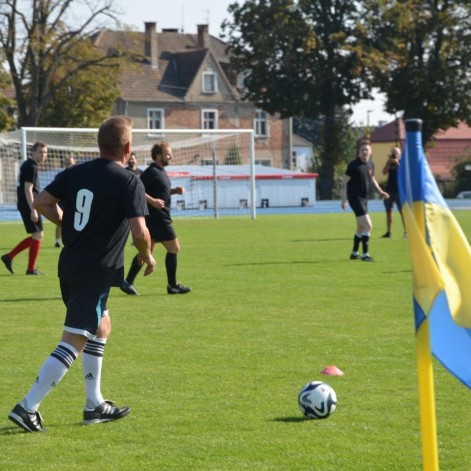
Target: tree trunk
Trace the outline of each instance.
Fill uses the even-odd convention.
[[[332,199],[334,186],[334,177],[335,173],[334,168],[335,157],[334,153],[336,148],[335,141],[335,107],[334,109],[329,110],[324,119],[323,140],[323,149],[320,155],[321,161],[321,167],[319,187],[321,200]]]

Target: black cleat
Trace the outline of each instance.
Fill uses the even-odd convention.
[[[361,256],[357,254],[353,254],[353,252],[350,256],[350,260],[358,260],[360,257]]]
[[[101,404],[93,409],[85,408],[83,414],[84,418],[83,423],[85,425],[108,422],[110,421],[117,420],[124,417],[130,413],[131,409],[126,406],[121,408],[117,408],[112,401],[106,400]]]
[[[14,274],[13,268],[12,265],[12,261],[8,256],[7,254],[6,254],[2,256],[1,259],[7,269],[10,273]]]
[[[391,232],[387,231],[389,232],[387,232],[381,236],[383,237],[381,238],[391,238],[392,236]]]
[[[122,291],[129,295],[139,295],[139,294],[133,285],[133,284],[128,282],[125,279],[120,287],[121,291]]]
[[[38,270],[36,269],[32,269],[34,270],[28,270],[26,271],[26,275],[44,275],[45,273]]]
[[[25,409],[21,404],[17,404],[10,413],[8,417],[10,420],[28,432],[43,432],[44,430],[42,425],[43,421],[41,416],[39,412],[31,412]]]
[[[56,247],[54,248],[60,248],[61,246],[60,242],[58,241],[56,241],[54,246]]]
[[[362,261],[367,262],[372,262],[374,261],[373,258],[368,255],[363,255],[361,258]]]
[[[191,288],[189,287],[183,286],[180,284],[175,285],[177,286],[171,287],[169,284],[167,287],[167,293],[170,294],[185,294],[191,291]]]

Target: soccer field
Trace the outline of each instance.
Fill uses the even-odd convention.
[[[182,247],[179,257],[178,280],[194,289],[186,296],[167,296],[163,249],[158,245],[154,253],[158,265],[155,274],[135,280],[140,297],[129,297],[114,287],[108,303],[114,328],[105,351],[102,387],[104,396],[133,409],[129,416],[117,422],[86,427],[81,424],[84,390],[80,358],[40,407],[47,433],[25,434],[7,419],[9,411],[26,393],[46,356],[55,348],[61,335],[64,313],[56,273],[59,249],[54,248],[54,225],[48,224],[37,267],[46,273],[45,277],[26,276],[27,253],[23,252],[14,260],[15,276],[0,266],[0,315],[2,330],[0,373],[0,470],[134,470],[217,471],[302,470],[335,471],[422,470],[412,296],[412,276],[408,243],[400,237],[400,219],[396,212],[392,239],[381,239],[385,224],[384,213],[372,213],[374,229],[369,249],[376,262],[349,261],[355,220],[350,212],[342,214],[263,216],[256,219],[176,220],[175,225]],[[440,469],[462,471],[471,470],[471,393],[434,361],[435,388]],[[297,406],[297,393],[306,382],[323,379],[335,389],[338,398],[337,411],[327,420],[304,420]],[[1,227],[0,254],[6,253],[25,236],[22,223],[2,223]],[[471,211],[455,212],[466,235],[471,238]],[[342,377],[324,377],[319,372],[328,365],[335,365],[346,374]],[[126,248],[126,269],[136,250],[129,243]]]

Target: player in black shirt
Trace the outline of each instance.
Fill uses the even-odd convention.
[[[126,167],[126,169],[134,173],[138,176],[140,177],[140,176],[143,172],[137,165],[137,158],[136,154],[132,151],[130,158]]]
[[[123,279],[124,248],[130,229],[139,255],[139,262],[147,265],[145,275],[150,274],[156,265],[150,250],[150,236],[144,220],[147,210],[144,187],[135,175],[124,168],[131,153],[132,135],[132,124],[129,118],[117,116],[103,122],[98,132],[99,158],[65,170],[34,200],[34,207],[54,224],[62,225],[64,246],[60,255],[58,268],[62,298],[67,309],[62,338],[59,344],[43,364],[35,382],[25,397],[9,414],[9,418],[28,432],[43,431],[42,418],[38,411],[40,403],[66,373],[81,352],[86,393],[86,402],[83,414],[85,424],[101,423],[122,418],[130,412],[130,407],[117,408],[111,401],[104,400],[101,391],[101,373],[104,348],[111,331],[111,324],[106,305],[111,286],[120,286]],[[64,201],[64,212],[57,204]]]
[[[347,200],[356,217],[357,226],[354,238],[353,250],[350,259],[355,260],[360,258],[358,250],[361,242],[363,253],[361,261],[373,261],[368,252],[370,235],[372,228],[372,224],[371,219],[368,213],[368,200],[371,184],[382,198],[389,198],[388,194],[382,190],[374,176],[374,165],[371,159],[371,146],[369,141],[361,141],[358,153],[357,158],[349,163],[342,184],[341,195],[342,201],[341,205],[343,210],[347,208]]]
[[[42,142],[38,141],[33,144],[31,158],[29,158],[20,166],[19,181],[17,189],[17,206],[22,218],[27,233],[32,235],[23,240],[7,254],[5,254],[0,258],[8,270],[13,274],[13,260],[16,255],[25,249],[29,249],[28,266],[26,272],[27,275],[42,275],[43,273],[36,269],[36,263],[41,245],[44,236],[42,218],[33,207],[33,200],[40,191],[39,182],[39,165],[45,161],[47,157],[48,151],[46,144]]]
[[[390,197],[384,200],[384,204],[386,212],[387,228],[387,232],[381,237],[386,238],[392,237],[391,230],[393,219],[393,206],[396,205],[401,216],[404,233],[404,237],[407,237],[402,211],[402,206],[399,195],[398,180],[398,173],[401,156],[401,150],[397,147],[393,147],[389,155],[383,170],[383,175],[388,175],[386,190]]]
[[[163,142],[153,146],[151,150],[152,164],[142,173],[141,178],[146,191],[146,197],[149,209],[149,214],[146,218],[146,224],[149,229],[152,241],[152,251],[156,242],[162,243],[166,250],[165,264],[167,276],[167,294],[185,294],[191,291],[190,287],[184,286],[177,282],[176,278],[177,266],[177,255],[180,249],[179,241],[174,230],[170,212],[171,194],[183,194],[183,187],[172,188],[169,178],[165,169],[173,157],[171,148],[169,143]],[[129,295],[138,295],[133,283],[135,278],[141,269],[136,256],[132,262],[129,272],[120,289]]]

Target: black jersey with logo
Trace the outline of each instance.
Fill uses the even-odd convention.
[[[372,161],[363,162],[360,158],[357,158],[349,163],[345,174],[350,177],[350,179],[347,184],[347,195],[348,199],[355,198],[360,198],[367,199],[370,191],[371,179],[374,175],[374,165]]]
[[[171,201],[171,183],[166,170],[153,163],[142,173],[140,178],[144,185],[146,194],[154,198],[161,199],[165,202],[165,207],[161,209],[156,209],[149,205],[149,218],[160,221],[171,221],[170,211]]]
[[[33,183],[33,196],[35,196],[39,193],[40,189],[39,184],[39,166],[35,160],[29,158],[25,161],[24,161],[20,168],[18,184],[17,190],[18,206],[19,207],[27,206],[25,207],[29,209],[29,205],[26,199],[24,188],[25,183]]]
[[[124,248],[129,232],[129,225],[126,219],[147,215],[147,206],[144,188],[138,177],[117,163],[100,158],[71,167],[58,174],[55,180],[44,189],[64,203],[62,227],[62,237],[64,245],[59,260],[59,277],[67,282],[85,284],[98,282],[106,286],[118,286],[122,282],[124,274]]]

